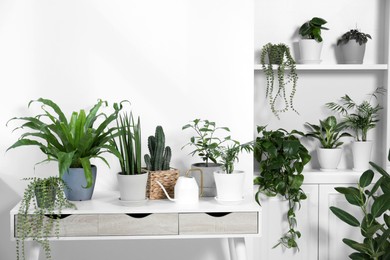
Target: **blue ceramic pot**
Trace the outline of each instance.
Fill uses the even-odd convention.
[[[87,181],[86,181],[83,168],[69,168],[68,171],[63,174],[62,179],[68,187],[67,189],[65,186],[65,194],[66,198],[70,201],[78,201],[91,200],[94,189],[96,178],[97,169],[95,165],[91,167],[92,173],[92,186],[89,188],[83,188],[87,186]]]

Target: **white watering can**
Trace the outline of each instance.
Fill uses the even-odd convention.
[[[194,177],[188,175],[192,171],[199,171],[201,175],[201,190],[200,194],[202,195],[203,191],[203,173],[201,169],[195,168],[187,171],[185,176],[180,176],[177,181],[174,190],[175,197],[174,199],[169,196],[166,190],[160,182],[156,180],[158,184],[162,189],[169,200],[173,201],[180,204],[195,204],[199,202],[199,188],[196,181]]]

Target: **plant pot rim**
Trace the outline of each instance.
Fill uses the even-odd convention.
[[[342,149],[342,147],[330,148],[317,147],[317,149],[326,150],[338,150]]]
[[[359,141],[355,140],[352,142],[357,143],[369,143],[373,142],[373,140]]]
[[[193,163],[192,166],[197,167],[206,167],[204,168],[219,167],[223,165],[219,163],[209,163],[207,167],[206,164],[207,163],[201,162],[199,163]]]
[[[218,171],[214,171],[215,174],[231,175],[235,174],[239,175],[237,174],[244,174],[245,172],[246,171],[240,170],[235,170],[231,173],[230,174],[225,172],[226,171],[219,170]]]
[[[69,167],[69,169],[83,169],[83,167]],[[92,168],[97,168],[97,166],[92,164],[91,167]]]
[[[145,169],[144,170],[143,168],[141,173],[133,174],[122,174],[122,172],[118,172],[117,175],[128,176],[141,175],[150,173],[149,172],[149,171]]]

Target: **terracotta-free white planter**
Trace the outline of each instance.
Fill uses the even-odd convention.
[[[216,195],[216,186],[213,173],[216,171],[221,171],[221,164],[209,163],[207,168],[205,163],[196,163],[191,165],[191,169],[197,168],[201,169],[203,173],[203,197],[215,197]],[[200,177],[200,173],[194,172],[193,175],[196,180],[199,187],[201,187]]]
[[[363,62],[366,46],[366,44],[359,45],[359,43],[354,40],[349,40],[346,44],[342,44],[340,47],[343,55],[344,61],[344,63],[349,64],[362,64]]]
[[[306,64],[319,64],[321,61],[321,54],[323,43],[324,42],[317,42],[316,40],[312,39],[300,39],[299,42],[300,58],[299,63]]]
[[[353,170],[356,171],[364,171],[369,169],[370,167],[369,162],[371,158],[371,154],[372,146],[373,145],[372,141],[368,141],[362,142],[364,141],[360,141],[358,142],[356,141],[352,143],[353,164]]]
[[[216,200],[223,202],[235,202],[243,200],[244,191],[244,187],[245,171],[234,171],[230,174],[226,174],[225,172],[221,171],[215,171],[214,176],[216,185],[217,195]]]
[[[317,147],[317,153],[320,166],[320,170],[327,171],[329,171],[336,170],[338,166],[341,159],[342,152],[342,148],[337,148],[331,149],[321,148]]]
[[[146,173],[131,175],[123,175],[119,173],[117,175],[119,187],[120,195],[120,199],[123,201],[142,201],[146,199],[146,187],[148,176],[148,172],[144,172]]]

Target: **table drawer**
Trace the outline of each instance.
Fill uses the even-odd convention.
[[[183,213],[179,214],[179,232],[181,235],[204,234],[258,234],[258,212],[235,212],[231,213],[227,212],[221,212],[219,213]]]
[[[178,213],[162,213],[160,214],[103,214],[99,215],[99,235],[111,236],[138,235],[178,235]]]
[[[72,215],[62,214],[59,220],[58,233],[58,237],[69,237],[90,236],[94,236],[98,235],[98,216],[93,214],[89,215],[90,214],[82,214]],[[54,225],[49,235],[54,237],[56,236],[55,232],[56,224],[54,220]],[[35,215],[29,215],[28,217],[32,222]],[[17,227],[17,214],[15,217],[15,227]],[[49,216],[45,216],[45,222],[49,221]]]

